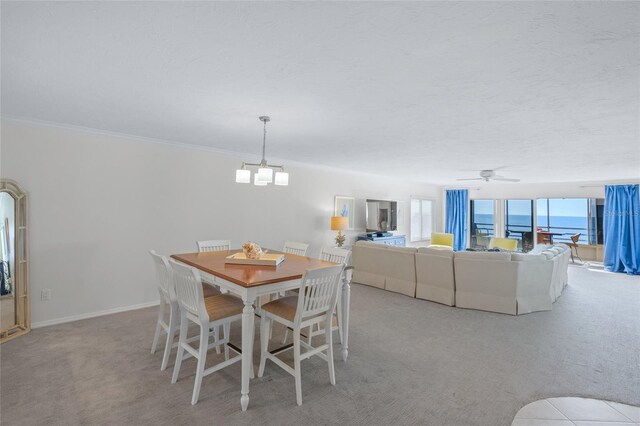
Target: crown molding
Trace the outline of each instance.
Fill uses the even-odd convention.
[[[105,136],[131,142],[162,145],[185,150],[194,150],[204,152],[248,162],[260,162],[260,155],[221,149],[207,146],[149,137],[133,135],[124,133],[69,124],[36,119],[6,114],[0,114],[0,121],[30,127],[76,132],[94,136]],[[351,174],[357,176],[364,176],[408,183],[423,184],[438,187],[439,185],[427,181],[402,179],[392,176],[357,171],[330,166],[303,162],[279,157],[269,157],[270,163],[283,163],[286,169],[292,166],[310,169]]]

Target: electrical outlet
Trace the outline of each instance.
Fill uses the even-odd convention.
[[[42,290],[41,291],[41,299],[42,301],[46,301],[51,300],[52,295],[51,293],[51,289],[44,289]]]

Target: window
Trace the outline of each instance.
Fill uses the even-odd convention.
[[[600,235],[598,223],[598,200],[585,198],[567,198],[557,199],[537,199],[537,231],[549,234],[538,235],[538,243],[549,242],[549,238],[554,242],[570,242],[570,236],[580,233],[579,244],[595,244]]]
[[[470,225],[470,248],[487,248],[491,237],[495,236],[494,227],[494,200],[471,200]]]
[[[435,204],[433,200],[429,200],[411,199],[411,215],[410,238],[411,242],[430,240],[433,229],[434,214],[433,213]]]
[[[530,251],[533,247],[533,200],[505,200],[505,237],[518,240],[518,248],[524,252]]]

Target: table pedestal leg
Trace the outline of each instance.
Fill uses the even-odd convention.
[[[342,332],[343,338],[341,354],[344,362],[346,362],[348,355],[349,326],[350,298],[350,285],[347,279],[344,279],[342,289],[342,307],[341,305],[342,312]]]
[[[249,383],[252,371],[253,355],[254,329],[254,315],[253,300],[248,297],[242,301],[244,301],[244,305],[242,317],[242,361],[241,396],[241,403],[242,411],[246,411],[249,403]]]

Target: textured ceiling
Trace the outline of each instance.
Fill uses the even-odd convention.
[[[640,178],[640,2],[461,2],[289,3],[139,2],[1,2],[2,114],[49,121],[206,146],[254,155],[260,154],[262,130],[258,115],[271,114],[266,156],[445,184],[459,177],[475,177],[474,169],[505,167],[500,174],[534,182]]]

